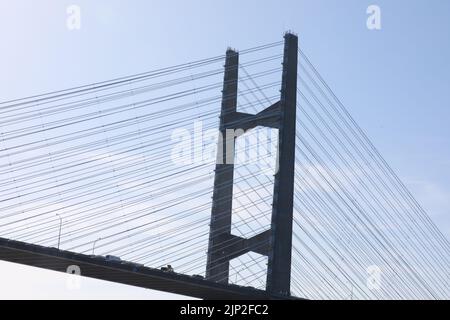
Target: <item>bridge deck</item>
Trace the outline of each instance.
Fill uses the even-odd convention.
[[[82,276],[120,283],[150,289],[168,292],[203,299],[240,299],[244,300],[261,299],[298,299],[293,297],[285,297],[270,295],[265,291],[241,286],[221,284],[186,275],[166,272],[157,269],[134,265],[123,261],[108,261],[102,257],[96,257],[22,242],[0,238],[0,260],[62,272],[66,272],[69,265],[76,265],[80,267]]]

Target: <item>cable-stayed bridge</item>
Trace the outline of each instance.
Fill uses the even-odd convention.
[[[330,88],[305,53],[298,47],[296,35],[288,33],[283,41],[239,51],[230,49],[223,55],[102,82],[0,103],[0,259],[29,265],[201,298],[269,299],[292,298],[327,299],[449,299],[449,243]]]

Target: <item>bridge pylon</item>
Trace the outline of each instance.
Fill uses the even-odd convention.
[[[257,114],[237,112],[239,58],[239,53],[231,49],[227,49],[225,64],[220,122],[220,132],[215,173],[206,273],[206,279],[225,284],[229,282],[229,269],[231,260],[249,252],[255,252],[268,257],[266,289],[269,293],[290,297],[292,233],[295,156],[297,80],[298,37],[291,33],[286,33],[284,37],[284,52],[280,100]],[[231,234],[232,220],[233,189],[236,130],[241,129],[246,131],[258,126],[275,128],[279,131],[278,136],[277,165],[274,174],[274,182],[271,227],[266,231],[249,238],[242,238]]]

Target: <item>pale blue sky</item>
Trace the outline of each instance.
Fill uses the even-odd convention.
[[[0,31],[2,42],[0,54],[0,101],[85,84],[222,54],[227,46],[243,49],[258,45],[281,40],[284,31],[291,30],[299,34],[300,45],[400,177],[414,194],[446,236],[450,238],[450,127],[447,122],[450,117],[450,19],[450,2],[446,0],[380,1],[367,0],[225,1],[146,1],[140,0],[120,1],[116,0],[76,1],[50,0],[0,2]],[[88,280],[80,290],[67,293],[63,277],[54,277],[48,272],[30,271],[26,268],[0,263],[0,298],[17,297],[26,292],[28,297],[128,297],[145,298],[164,297],[149,291]],[[366,9],[371,3],[381,7],[382,30],[372,32],[366,28]],[[81,7],[81,31],[69,31],[66,27],[66,7],[72,3]]]

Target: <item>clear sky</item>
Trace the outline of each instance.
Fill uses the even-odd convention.
[[[2,44],[0,55],[0,100],[2,101],[104,80],[222,54],[228,46],[241,49],[281,40],[284,32],[289,29],[299,34],[300,45],[384,156],[446,236],[450,238],[450,127],[447,122],[450,117],[450,18],[450,2],[446,0],[375,0],[326,0],[260,1],[252,0],[176,1],[112,0],[80,1],[50,0],[27,0],[4,1],[0,1],[0,32]],[[65,276],[0,262],[0,298],[164,298],[172,295],[85,279],[79,290],[67,290]],[[370,30],[366,27],[367,7],[374,4],[381,8],[381,30]],[[66,25],[67,15],[66,10],[69,5],[78,5],[81,9],[81,29],[70,31]]]

